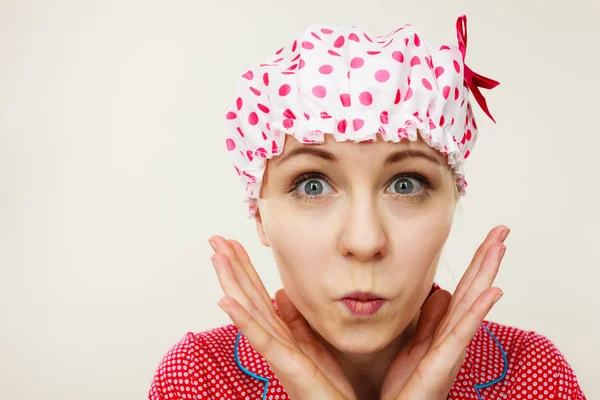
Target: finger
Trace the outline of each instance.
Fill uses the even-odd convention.
[[[330,353],[327,349],[317,337],[304,317],[290,300],[284,289],[281,289],[276,292],[275,297],[276,302],[283,320],[289,328],[294,338],[299,345],[305,345],[326,353]]]
[[[243,246],[235,240],[231,239],[228,241],[235,253],[241,265],[244,269],[254,287],[262,298],[266,309],[271,313],[274,318],[284,326],[283,322],[278,318],[277,313],[273,305],[273,302],[257,272],[253,266],[249,257]]]
[[[248,312],[244,306],[239,303],[236,299],[228,295],[219,301],[219,305],[229,316],[237,327],[248,340],[254,349],[266,358],[270,348],[281,345],[262,325],[256,321],[255,317]]]
[[[216,253],[212,258],[214,262],[219,282],[226,296],[235,300],[266,330],[273,336],[277,337],[282,342],[286,340],[285,332],[278,332],[248,297],[246,293],[239,284],[237,278],[227,257],[220,253]]]
[[[254,300],[257,305],[260,304],[261,311],[265,311],[267,305],[273,307],[270,298],[263,284],[257,285],[248,272],[249,269],[253,269],[257,279],[260,280],[250,262],[249,257],[245,254],[247,261],[246,266],[241,260],[235,247],[227,240],[219,236],[214,236],[209,239],[209,243],[215,252],[219,252],[225,255],[230,261],[241,287],[247,292],[248,296]],[[242,246],[238,243],[239,247]]]
[[[502,244],[494,243],[489,249],[476,276],[467,290],[455,307],[446,318],[436,333],[434,341],[435,344],[439,343],[454,327],[481,294],[490,288],[497,275],[506,247]]]
[[[419,317],[414,333],[404,350],[397,355],[390,366],[382,387],[382,394],[399,393],[413,373],[415,369],[429,349],[436,328],[444,317],[450,302],[451,294],[445,290],[439,290],[432,294],[422,308]],[[391,396],[382,396],[382,399],[387,399]]]
[[[272,305],[272,300],[262,281],[256,271],[252,264],[248,255],[243,246],[235,240],[231,239],[228,241],[233,249],[237,257],[247,274],[250,280],[264,299],[265,303]]]
[[[503,295],[502,291],[498,288],[492,288],[487,290],[481,295],[477,299],[457,324],[440,344],[436,353],[436,361],[449,360],[457,360],[464,356],[464,352],[482,323],[484,319],[494,305]]]
[[[353,389],[349,384],[339,364],[334,358],[331,353],[317,337],[310,327],[307,321],[291,301],[284,289],[280,289],[275,294],[275,300],[283,320],[288,326],[294,338],[303,351],[317,366],[328,378],[331,382],[346,399],[353,398]]]
[[[275,300],[280,312],[282,319],[288,327],[298,342],[308,343],[312,344],[316,338],[316,336],[304,317],[291,301],[284,289],[280,289],[275,294]]]
[[[443,319],[448,310],[448,307],[452,296],[447,290],[440,289],[431,295],[422,308],[420,314],[415,330],[411,339],[411,345],[417,345],[433,335],[436,329]]]
[[[488,250],[489,250],[490,246],[497,242],[503,242],[511,231],[508,227],[501,225],[492,229],[488,234],[486,238],[476,251],[472,260],[468,268],[461,279],[454,293],[450,308],[450,312],[453,312],[457,302],[461,300],[477,274]]]
[[[433,346],[417,367],[414,373],[407,382],[402,391],[401,398],[424,400],[446,395],[451,388],[464,361],[467,347],[476,333],[483,320],[502,293],[497,287],[488,290],[475,301],[473,305],[454,328],[439,345]]]
[[[272,368],[282,371],[287,375],[293,375],[300,372],[304,363],[301,359],[301,354],[295,354],[293,349],[287,346],[278,340],[265,329],[263,325],[256,320],[236,299],[227,296],[219,301],[219,305],[229,316],[237,327],[248,340],[253,348],[267,360],[271,364]]]
[[[287,346],[271,335],[234,299],[227,297],[220,300],[219,304],[230,317],[234,323],[247,339],[252,347],[268,361],[269,365],[285,388],[291,398],[306,398],[342,400],[343,398],[340,393],[320,370],[301,352],[297,349]]]
[[[224,254],[228,259],[241,288],[248,300],[240,303],[245,306],[250,305],[247,303],[252,303],[257,312],[261,313],[264,321],[270,324],[272,329],[279,330],[279,335],[282,336],[290,332],[285,332],[285,325],[279,322],[272,303],[267,292],[262,284],[257,288],[246,271],[251,268],[257,274],[250,262],[245,266],[241,263],[234,249],[228,241],[219,236],[214,236],[209,239],[210,245],[214,250]],[[266,296],[269,300],[265,300]]]

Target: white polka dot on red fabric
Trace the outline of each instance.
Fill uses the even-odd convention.
[[[507,373],[501,381],[478,390],[482,399],[533,400],[563,399],[568,400],[586,400],[576,376],[564,357],[552,342],[540,334],[484,320],[467,347],[465,359],[445,400],[479,400],[474,385],[490,382],[502,376],[504,365],[502,353],[484,326],[485,325],[500,343],[508,359]],[[148,395],[149,400],[187,399],[194,400],[251,400],[262,399],[265,383],[242,372],[236,363],[233,349],[239,331],[235,325],[231,324],[199,333],[188,333],[165,354],[155,372]],[[239,362],[252,373],[267,378],[269,382],[266,400],[290,399],[288,393],[270,368],[268,362],[253,348],[243,334],[239,341]],[[266,150],[261,147],[253,156],[266,157]],[[404,129],[397,134],[402,137],[407,137]],[[439,288],[435,283],[430,294]]]

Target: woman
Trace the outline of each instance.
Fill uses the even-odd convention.
[[[471,91],[487,115],[492,117],[478,87],[493,88],[499,83],[472,72],[464,63],[466,48],[466,17],[457,20],[458,47],[430,45],[409,24],[375,39],[353,26],[308,26],[298,38],[259,65],[252,65],[239,79],[238,97],[226,113],[231,128],[225,145],[246,188],[250,215],[254,218],[261,242],[272,249],[284,287],[271,300],[241,244],[215,235],[209,241],[215,253],[211,259],[226,297],[219,303],[235,323],[198,334],[188,334],[168,352],[159,367],[149,393],[149,399],[396,399],[585,399],[573,372],[553,343],[539,334],[483,320],[503,293],[492,285],[501,263],[509,230],[505,225],[493,228],[476,252],[453,295],[433,283],[439,258],[450,231],[457,200],[466,192],[463,165],[475,143],[477,129],[468,95]]]

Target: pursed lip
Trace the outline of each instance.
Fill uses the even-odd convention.
[[[352,292],[347,293],[339,300],[347,299],[351,299],[361,301],[385,300],[386,300],[384,297],[377,294],[370,292],[354,291]]]

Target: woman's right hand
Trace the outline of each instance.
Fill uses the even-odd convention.
[[[283,289],[276,292],[275,299],[279,312],[279,316],[270,297],[243,247],[239,242],[225,239],[219,236],[214,236],[208,240],[215,253],[211,258],[217,272],[219,282],[226,296],[219,303],[255,350],[265,358],[291,399],[298,400],[312,399],[355,400],[356,396],[352,387],[344,375],[339,365],[329,351],[313,332],[304,318],[292,303]]]

